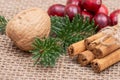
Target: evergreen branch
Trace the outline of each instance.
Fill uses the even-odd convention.
[[[6,31],[5,30],[7,24],[7,21],[4,16],[0,16],[0,31],[2,34]]]
[[[69,19],[68,16],[64,17],[58,17],[54,16],[56,17],[51,17],[52,25],[52,29],[51,34],[57,35],[55,36],[58,38],[60,38],[64,45],[63,46],[66,50],[66,47],[73,43],[84,39],[94,34],[95,34],[96,30],[96,28],[94,22],[89,20],[89,18],[84,19],[83,16],[77,15],[76,15],[72,21],[72,23]]]
[[[59,57],[61,57],[59,56],[63,54],[63,49],[62,51],[61,45],[60,45],[58,40],[54,38],[49,38],[42,40],[41,40],[38,38],[36,38],[33,44],[34,50],[31,51],[33,55],[33,59],[35,60],[35,64],[42,64],[44,66],[49,67],[47,66],[53,67],[54,66],[56,61],[58,58]]]

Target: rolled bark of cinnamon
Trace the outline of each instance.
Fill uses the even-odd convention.
[[[91,62],[92,69],[96,72],[100,72],[104,70],[114,64],[120,61],[120,49],[117,50],[105,57],[100,59],[96,59]]]
[[[100,32],[92,36],[85,39],[84,42],[86,48],[89,49],[89,47],[90,43],[104,36],[104,33]]]
[[[69,46],[67,50],[69,56],[72,57],[73,57],[86,50],[84,43],[84,40],[77,42]]]
[[[93,54],[94,54],[96,58],[102,58],[114,51],[118,49],[119,47],[120,49],[120,46],[115,44],[114,44],[107,46],[101,44],[99,45],[93,49]],[[115,39],[111,37],[109,38],[103,42],[105,43],[109,44],[107,43],[112,44],[110,43],[115,42]]]
[[[78,62],[79,64],[80,62],[81,66],[85,66],[89,64],[94,58],[94,56],[92,52],[88,50],[87,50],[83,52],[78,55],[78,60],[77,58]]]

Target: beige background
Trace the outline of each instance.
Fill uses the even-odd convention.
[[[33,62],[31,59],[31,54],[27,53],[24,52],[15,47],[12,43],[5,35],[1,35],[0,38],[0,80],[119,80],[120,78],[120,63],[118,63],[107,69],[99,74],[95,73],[90,69],[92,68],[84,67],[80,67],[80,65],[75,63],[75,62],[68,58],[70,57],[67,56],[63,56],[60,58],[59,59],[54,68],[47,68],[40,66],[33,66]],[[55,3],[60,3],[65,4],[66,0],[0,0],[0,15],[3,15],[8,19],[12,18],[15,14],[24,9],[26,9],[32,7],[39,7],[46,10],[51,5]],[[109,8],[109,10],[110,12],[114,10],[119,8],[120,10],[120,0],[103,0],[103,3],[107,5]]]

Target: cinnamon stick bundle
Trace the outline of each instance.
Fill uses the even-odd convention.
[[[88,39],[85,39],[84,43],[87,49],[89,49],[89,47],[90,43],[104,36],[104,33],[100,32],[92,36],[87,38]]]
[[[74,43],[68,47],[67,51],[70,57],[73,57],[86,50],[86,49],[91,42],[102,37],[103,36],[105,35],[101,32],[99,33],[98,33],[92,36],[87,38],[87,39]]]
[[[92,61],[91,65],[93,70],[96,72],[100,72],[104,70],[114,64],[120,61],[120,49],[117,50],[105,57],[100,59],[96,59]]]
[[[88,50],[87,50],[83,52],[78,55],[78,63],[82,64],[81,65],[81,66],[85,66],[89,64],[94,58],[94,56],[92,52]]]
[[[114,44],[107,46],[101,44],[99,45],[93,49],[93,54],[94,54],[96,58],[102,58],[114,51],[118,49],[119,47],[120,49],[120,46],[115,44]],[[109,44],[108,43],[110,44],[115,41],[115,39],[111,37],[109,38],[103,42],[105,43]]]
[[[84,49],[86,49],[84,44],[84,40],[77,42],[73,44],[68,47],[67,51],[70,57],[73,57],[82,52],[86,50]]]

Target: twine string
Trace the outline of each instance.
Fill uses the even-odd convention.
[[[120,45],[120,26],[117,25],[113,27],[108,27],[104,28],[101,30],[99,31],[102,32],[104,35],[106,35],[101,38],[99,39],[101,40],[99,40],[102,45],[107,46],[114,45],[112,44]],[[103,42],[108,38],[111,37],[116,40],[113,41],[115,42],[108,43]]]

